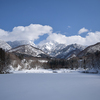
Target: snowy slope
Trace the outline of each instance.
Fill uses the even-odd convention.
[[[57,58],[61,58],[66,59],[74,57],[76,57],[78,53],[86,48],[87,47],[77,44],[72,44],[65,47],[65,48],[59,51],[56,55]]]
[[[41,50],[37,48],[30,45],[21,45],[23,46],[19,46],[8,51],[11,52],[16,53],[30,55],[28,56],[41,57],[45,57],[49,55],[46,54]]]
[[[100,43],[99,43],[89,46],[78,54],[79,58],[81,56],[87,55],[87,53],[95,53],[96,51],[100,51]]]
[[[11,49],[11,46],[4,41],[0,40],[0,48],[4,49],[6,51]]]
[[[43,44],[38,45],[38,47],[44,51],[49,54],[51,51],[55,50],[55,49],[58,44],[57,42],[53,42],[49,41],[51,42],[47,42]]]
[[[54,41],[51,41],[47,42],[41,45],[38,45],[38,49],[39,48],[48,54],[53,57],[55,57],[57,52],[62,49],[66,47],[66,45],[64,44],[60,44]]]
[[[10,41],[6,42],[13,48],[23,45],[29,44],[30,45],[34,46],[35,48],[35,44],[31,41],[25,40],[22,40],[18,41],[12,41],[14,42]]]

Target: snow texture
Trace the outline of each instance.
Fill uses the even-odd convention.
[[[70,73],[64,74],[28,74],[4,74],[0,75],[0,100],[100,100],[100,75],[96,74],[86,74],[74,72]]]

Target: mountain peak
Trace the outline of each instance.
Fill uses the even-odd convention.
[[[0,40],[0,48],[4,49],[6,51],[11,49],[11,46],[4,41]]]
[[[53,41],[49,41],[43,44],[38,45],[38,49],[39,48],[51,56],[53,56],[54,58],[55,54],[56,51],[61,49],[65,47],[67,45],[63,44],[59,44],[58,42]]]

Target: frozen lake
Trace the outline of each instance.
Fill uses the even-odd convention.
[[[87,74],[75,72],[70,72],[72,73],[63,73],[45,74],[24,74],[6,74],[0,75],[0,100],[100,100],[100,75],[96,74]]]

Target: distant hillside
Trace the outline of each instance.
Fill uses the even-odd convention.
[[[15,53],[24,54],[29,56],[38,57],[50,57],[50,56],[46,54],[46,53],[39,49],[30,45],[23,45],[19,46],[8,51],[9,52]]]
[[[78,57],[81,57],[86,55],[90,53],[94,53],[98,51],[100,51],[100,42],[98,43],[97,43],[93,45],[89,46],[78,54]]]

